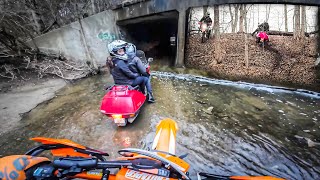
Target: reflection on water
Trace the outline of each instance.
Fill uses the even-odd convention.
[[[10,133],[3,134],[0,140],[0,155],[22,153],[34,145],[28,138],[36,136],[42,136],[58,138],[67,138],[90,147],[110,152],[111,158],[118,157],[117,150],[127,147],[149,148],[154,137],[156,124],[163,118],[169,117],[177,121],[179,129],[177,136],[177,154],[190,153],[186,160],[192,165],[191,176],[195,176],[195,171],[202,171],[226,175],[272,175],[292,179],[320,179],[320,144],[320,123],[320,99],[310,96],[303,96],[296,93],[287,93],[283,91],[257,88],[241,88],[221,83],[212,83],[201,80],[191,80],[187,78],[173,78],[169,76],[158,76],[152,80],[155,95],[157,100],[156,104],[146,104],[141,113],[134,123],[126,127],[118,127],[111,121],[106,119],[99,111],[100,102],[104,94],[103,85],[112,83],[111,79],[104,76],[99,76],[86,79],[69,86],[58,93],[57,97],[33,110],[23,119],[23,123]]]

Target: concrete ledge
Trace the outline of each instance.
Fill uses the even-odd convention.
[[[15,127],[19,125],[19,121],[21,120],[21,116],[22,114],[30,111],[34,108],[39,104],[45,101],[49,100],[55,96],[55,92],[62,88],[66,85],[65,81],[61,79],[52,79],[41,83],[37,83],[33,84],[33,83],[17,88],[8,93],[0,94],[0,102],[1,100],[0,109],[0,127],[1,131],[0,134],[7,132],[11,130]]]

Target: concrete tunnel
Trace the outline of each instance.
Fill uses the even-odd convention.
[[[121,33],[122,38],[123,38],[130,42],[134,43],[138,47],[136,48],[144,51],[147,57],[153,57],[158,64],[174,66],[177,53],[177,44],[173,45],[170,44],[170,37],[177,37],[178,24],[178,20],[179,14],[177,11],[170,11],[137,18],[120,21],[117,22]]]

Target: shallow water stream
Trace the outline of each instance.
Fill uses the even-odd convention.
[[[0,135],[0,156],[22,153],[36,144],[28,140],[30,137],[41,136],[57,138],[66,138],[90,147],[110,152],[112,158],[118,157],[117,150],[126,147],[134,147],[147,149],[151,144],[155,134],[155,126],[162,118],[171,118],[176,120],[179,128],[177,136],[177,155],[189,153],[186,159],[192,166],[190,173],[193,178],[196,171],[202,171],[225,175],[270,175],[292,179],[320,179],[320,97],[316,94],[306,94],[301,91],[297,92],[243,83],[236,83],[206,79],[183,75],[175,76],[169,73],[155,73],[152,83],[157,102],[153,104],[145,104],[141,113],[135,121],[126,127],[118,127],[111,121],[106,119],[99,111],[100,102],[105,92],[102,86],[113,83],[111,78],[103,75],[85,79],[70,85],[57,93],[57,97],[40,105],[25,116],[21,122],[15,126],[15,130]]]

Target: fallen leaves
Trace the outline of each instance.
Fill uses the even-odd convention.
[[[259,80],[259,81],[291,83],[299,85],[312,85],[318,83],[314,65],[316,58],[316,37],[311,37],[297,41],[294,40],[293,37],[287,36],[270,36],[270,42],[272,46],[263,48],[258,46],[255,42],[254,37],[249,36],[248,42],[249,58],[249,68],[246,68],[245,53],[244,34],[222,34],[219,42],[213,38],[209,39],[206,43],[201,43],[201,38],[197,35],[190,36],[186,48],[186,62],[187,66],[204,70],[228,78]]]

